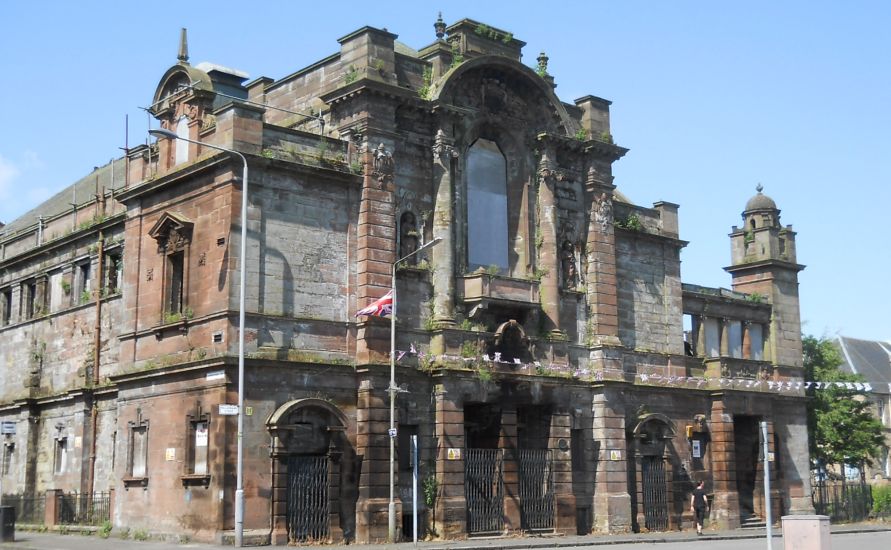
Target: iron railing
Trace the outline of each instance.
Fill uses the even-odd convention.
[[[86,493],[70,492],[72,493],[60,493],[56,496],[57,500],[58,523],[62,525],[88,525],[97,526],[110,519],[110,492]]]
[[[2,500],[3,506],[12,506],[15,510],[15,519],[17,524],[30,524],[39,525],[44,523],[45,519],[45,496],[11,495],[4,495]]]
[[[329,538],[328,466],[328,456],[295,456],[288,457],[288,494],[287,513],[289,541],[293,543],[324,542]]]
[[[813,482],[813,491],[812,498],[816,514],[829,516],[831,522],[853,522],[865,520],[869,517],[872,506],[871,486],[861,481],[822,481],[818,480]]]
[[[553,530],[555,525],[555,506],[551,451],[547,449],[520,449],[516,451],[519,468],[519,489],[521,521],[521,528],[527,531],[542,531]]]

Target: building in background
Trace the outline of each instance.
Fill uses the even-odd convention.
[[[840,351],[843,362],[840,368],[846,372],[860,375],[872,386],[872,391],[866,393],[871,402],[871,410],[882,423],[885,441],[882,458],[875,463],[867,466],[865,474],[868,481],[891,479],[891,457],[888,452],[891,447],[891,342],[872,341],[839,336],[834,341]],[[855,475],[859,477],[859,468],[853,468]]]
[[[115,526],[213,541],[233,528],[237,422],[219,408],[237,401],[239,265],[246,264],[245,527],[250,538],[275,543],[314,540],[382,541],[388,537],[390,320],[354,314],[390,290],[392,263],[436,238],[440,243],[399,266],[397,277],[396,511],[401,534],[411,533],[411,435],[419,436],[420,479],[435,497],[422,504],[423,528],[448,538],[519,532],[589,533],[676,529],[690,524],[689,493],[700,478],[713,496],[712,519],[727,529],[763,515],[769,501],[775,514],[811,512],[797,280],[795,234],[759,187],[730,236],[732,291],[682,284],[677,204],[635,205],[615,187],[611,166],[628,151],[612,141],[608,101],[594,96],[561,102],[544,52],[532,68],[520,62],[524,43],[509,32],[466,19],[448,26],[439,19],[433,43],[414,51],[388,31],[365,27],[341,38],[332,55],[280,79],[256,78],[213,64],[191,65],[183,38],[177,62],[160,79],[150,110],[161,126],[183,137],[238,150],[251,166],[247,219],[241,219],[242,167],[237,157],[178,139],[136,147],[1,230],[0,249],[0,338],[4,375],[0,381],[0,420],[4,420],[3,490],[20,498],[113,492],[109,516]],[[759,422],[768,423],[772,494],[764,496]],[[242,223],[247,229],[246,257],[238,255]],[[47,501],[46,517],[55,522],[58,501]]]

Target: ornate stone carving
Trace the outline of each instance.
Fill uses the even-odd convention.
[[[373,153],[373,175],[381,185],[382,187],[388,182],[392,181],[395,169],[395,163],[391,152],[386,149],[382,142]]]
[[[577,258],[576,259],[575,247],[570,240],[564,240],[560,252],[560,258],[562,273],[562,277],[563,287],[567,289],[574,289],[578,283]]]
[[[613,226],[613,210],[611,198],[605,193],[601,193],[600,197],[596,197],[592,210],[594,220],[600,227],[602,232],[607,232],[609,228]]]

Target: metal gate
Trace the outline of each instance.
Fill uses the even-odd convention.
[[[465,495],[467,506],[467,528],[468,534],[499,534],[503,532],[504,526],[503,485],[503,452],[499,449],[465,449]]]
[[[521,519],[521,528],[528,531],[554,530],[554,517],[554,500],[552,466],[552,459],[550,450],[544,449],[522,449],[517,451],[519,467],[519,499]]]
[[[327,541],[329,534],[328,478],[328,456],[291,456],[288,460],[288,489],[287,512],[288,538],[290,542]]]
[[[653,531],[663,531],[668,529],[668,505],[664,464],[662,456],[643,456],[641,462],[643,505],[646,529]]]

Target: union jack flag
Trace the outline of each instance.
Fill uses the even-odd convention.
[[[392,315],[392,309],[393,303],[392,290],[391,290],[380,298],[362,309],[356,312],[357,317],[362,315],[371,316],[388,316]]]

